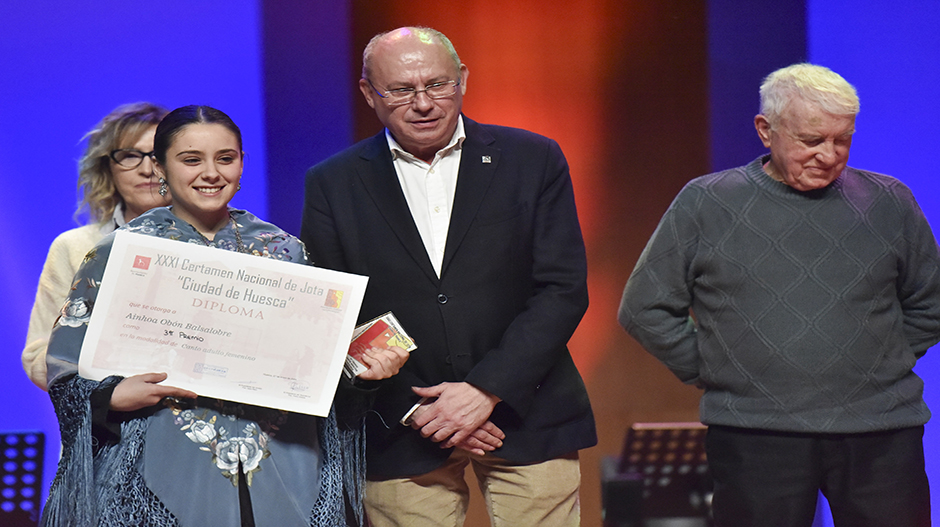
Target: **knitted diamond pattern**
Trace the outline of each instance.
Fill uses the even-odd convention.
[[[940,340],[940,259],[935,239],[910,190],[894,178],[849,168],[828,188],[802,193],[769,178],[760,168],[766,157],[743,167],[696,178],[683,189],[663,217],[625,286],[619,320],[626,330],[682,380],[704,387],[700,413],[704,423],[785,431],[855,433],[923,424],[930,415],[922,398],[923,382],[911,371],[918,357]]]

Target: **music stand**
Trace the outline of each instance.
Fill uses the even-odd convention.
[[[633,516],[617,522],[614,517],[606,525],[679,525],[682,518],[699,519],[696,524],[709,523],[712,484],[704,448],[704,439],[707,428],[699,423],[636,423],[627,431],[620,459],[606,463],[604,479],[605,486],[604,493],[605,522],[611,511],[626,511]]]
[[[0,432],[0,458],[2,462],[0,466],[0,524],[10,527],[32,527],[38,524],[40,508],[44,445],[44,433],[37,431],[24,431],[22,432]]]

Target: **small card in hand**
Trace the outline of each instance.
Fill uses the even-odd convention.
[[[348,378],[353,378],[368,370],[362,359],[364,352],[371,348],[388,349],[395,345],[410,352],[417,348],[413,340],[404,330],[392,313],[388,312],[383,315],[361,325],[354,330],[353,337],[345,363],[343,371]]]

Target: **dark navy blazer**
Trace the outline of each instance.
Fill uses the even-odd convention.
[[[594,419],[585,387],[566,346],[587,307],[586,259],[567,162],[555,141],[524,130],[476,123],[464,117],[466,131],[440,279],[434,271],[397,179],[384,131],[329,158],[308,170],[301,236],[315,265],[370,277],[359,321],[364,321],[392,310],[418,346],[399,374],[383,383],[376,396],[375,411],[367,420],[368,469],[371,476],[400,477],[426,473],[441,465],[450,453],[397,421],[419,399],[409,388],[464,380],[502,398],[490,419],[508,435],[495,455],[516,463],[539,462],[597,444]]]

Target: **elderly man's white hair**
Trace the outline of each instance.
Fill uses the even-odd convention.
[[[826,67],[805,63],[799,63],[775,71],[765,78],[760,88],[761,113],[773,127],[779,124],[781,116],[789,102],[797,98],[817,106],[825,112],[836,115],[856,115],[860,108],[859,98],[854,87],[839,75]]]

